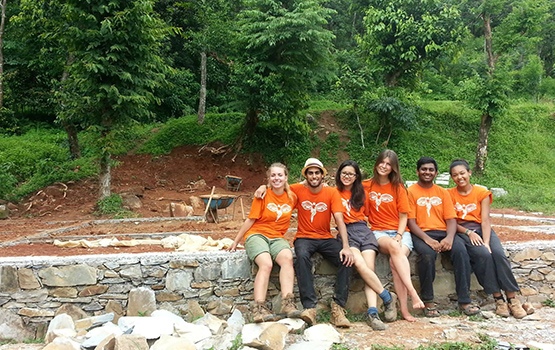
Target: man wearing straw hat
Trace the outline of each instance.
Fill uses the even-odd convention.
[[[333,300],[331,304],[331,315],[330,322],[339,327],[350,327],[350,322],[346,317],[344,308],[348,297],[349,281],[353,259],[353,255],[349,247],[347,233],[343,218],[344,207],[338,192],[334,187],[323,186],[323,179],[328,174],[321,161],[315,158],[308,158],[301,172],[306,181],[291,185],[291,190],[297,195],[298,225],[294,243],[296,257],[295,269],[301,302],[304,308],[301,318],[310,325],[316,324],[316,311],[317,297],[314,285],[314,281],[312,257],[314,253],[318,252],[327,260],[338,268]],[[330,221],[333,215],[339,234],[337,239],[331,234]],[[261,197],[265,191],[263,187],[258,189],[254,196]]]

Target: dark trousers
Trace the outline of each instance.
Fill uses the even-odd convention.
[[[454,268],[455,286],[459,304],[467,304],[471,302],[470,295],[470,278],[472,270],[469,256],[464,242],[459,235],[455,235],[451,251],[443,253],[449,256]],[[417,266],[421,289],[421,299],[425,302],[432,302],[434,298],[433,283],[435,279],[436,270],[435,265],[438,253],[422,240],[415,235],[412,235],[414,248],[418,254],[417,259]],[[445,231],[430,230],[426,232],[431,238],[440,241],[447,236]]]
[[[296,257],[295,264],[295,269],[301,302],[304,308],[315,308],[317,303],[317,298],[314,286],[314,281],[312,257],[314,253],[318,252],[327,260],[338,268],[335,286],[335,292],[334,299],[336,303],[343,307],[345,306],[348,297],[349,283],[351,268],[342,264],[339,254],[342,249],[342,243],[336,239],[313,239],[299,238],[294,241],[294,245]]]
[[[477,278],[486,293],[491,294],[495,292],[505,291],[514,292],[519,291],[519,287],[512,271],[510,262],[505,253],[505,251],[498,237],[495,232],[491,229],[490,242],[491,255],[484,246],[473,246],[466,234],[463,238],[468,249],[471,261],[472,267]],[[467,227],[477,232],[482,237],[482,231],[480,225],[472,225]]]

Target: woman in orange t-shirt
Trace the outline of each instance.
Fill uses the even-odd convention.
[[[352,160],[345,160],[338,168],[336,175],[336,185],[339,192],[344,209],[343,216],[348,235],[349,246],[354,256],[354,264],[366,284],[364,288],[368,306],[367,317],[366,321],[373,330],[386,330],[385,326],[378,316],[377,301],[377,294],[383,300],[385,320],[389,322],[395,321],[397,317],[396,299],[383,285],[374,271],[375,259],[378,249],[378,243],[366,221],[367,203],[365,192],[361,180],[362,175],[358,164]]]
[[[468,250],[475,275],[486,292],[492,294],[496,302],[496,314],[503,317],[507,317],[512,314],[516,318],[524,318],[527,314],[516,294],[520,290],[511,268],[511,264],[507,257],[498,237],[491,227],[490,218],[490,206],[493,199],[491,192],[485,188],[479,186],[475,186],[470,183],[471,172],[468,162],[463,159],[457,159],[450,164],[450,174],[457,187],[448,189],[457,215],[457,232],[464,240]],[[486,264],[481,259],[480,254],[490,253],[494,264]],[[507,302],[505,301],[501,290],[505,291]]]
[[[280,279],[282,301],[280,314],[290,317],[299,317],[300,313],[295,306],[293,291],[294,279],[293,255],[288,241],[283,238],[289,227],[292,211],[297,201],[296,195],[289,189],[288,180],[288,172],[285,166],[279,163],[273,163],[268,170],[269,189],[263,198],[254,198],[248,217],[243,224],[229,250],[234,252],[241,239],[245,237],[245,247],[248,257],[257,264],[258,270],[254,282],[254,294],[253,317],[254,322],[264,322],[278,319],[266,306],[266,298],[270,276],[274,262],[280,266],[279,281]]]
[[[380,252],[390,256],[389,260],[393,278],[394,287],[399,299],[402,317],[411,323],[417,320],[410,313],[408,307],[408,295],[412,300],[414,309],[425,307],[412,283],[408,256],[413,247],[410,233],[407,229],[407,218],[409,207],[407,193],[401,177],[397,155],[394,151],[386,149],[379,154],[373,168],[373,177],[362,182],[369,201],[368,211],[369,222],[378,242]]]

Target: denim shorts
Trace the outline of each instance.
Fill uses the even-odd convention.
[[[256,257],[260,254],[265,252],[269,253],[274,261],[280,252],[285,249],[291,249],[288,241],[282,238],[270,239],[261,234],[253,234],[246,239],[245,245],[245,249],[248,256],[250,260],[254,261]]]
[[[346,225],[348,236],[349,246],[355,248],[356,248],[360,251],[371,250],[378,252],[378,244],[376,239],[372,232],[365,222],[357,222],[353,223],[347,224]]]
[[[401,242],[404,245],[410,250],[408,251],[412,251],[414,246],[412,240],[411,233],[407,231],[405,231],[402,236]],[[397,235],[397,231],[395,230],[388,230],[384,231],[373,231],[374,235],[379,242],[379,238],[389,236],[387,237],[393,238]]]

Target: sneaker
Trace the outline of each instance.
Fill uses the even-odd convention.
[[[299,318],[301,314],[301,313],[297,308],[295,304],[294,296],[292,293],[288,293],[283,299],[282,297],[280,314],[286,315],[287,317],[292,318]]]
[[[336,302],[332,301],[331,306],[331,313],[330,322],[337,327],[346,328],[350,327],[351,325],[350,321],[346,318],[344,308],[337,304]]]
[[[367,314],[366,323],[375,331],[379,331],[386,330],[387,326],[382,322],[377,314]]]
[[[303,310],[300,315],[300,318],[304,321],[310,326],[316,324],[316,309],[314,308],[309,308]]]
[[[387,322],[392,322],[396,321],[397,317],[397,309],[396,305],[397,301],[397,297],[395,293],[390,293],[391,295],[391,300],[390,302],[386,304],[384,302],[384,320]]]
[[[496,309],[495,313],[500,316],[503,317],[509,317],[510,315],[509,308],[506,302],[502,299],[497,299],[496,302]]]
[[[509,300],[508,305],[510,312],[513,316],[513,317],[517,319],[521,319],[527,316],[527,312],[524,310],[519,299],[515,297]]]
[[[252,314],[253,320],[256,323],[267,322],[276,320],[276,316],[266,307],[265,303],[261,302],[254,302]]]

